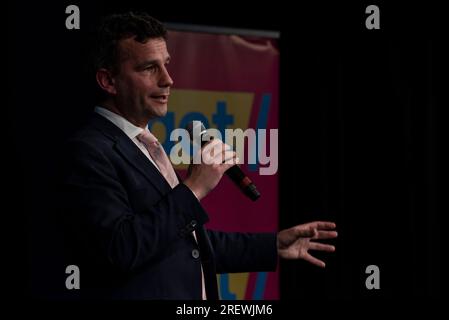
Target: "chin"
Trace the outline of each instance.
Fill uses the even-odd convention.
[[[159,105],[160,106],[154,107],[154,106],[149,108],[148,111],[148,112],[152,119],[153,118],[157,118],[164,117],[167,113],[167,105],[163,106]]]
[[[161,108],[156,111],[158,111],[157,114],[158,112],[158,117],[164,117],[167,113],[168,109],[166,104],[163,109]]]

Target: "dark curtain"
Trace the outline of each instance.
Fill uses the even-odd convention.
[[[186,4],[168,9],[166,4],[121,4],[80,2],[81,30],[69,31],[64,28],[66,6],[73,3],[63,2],[58,4],[12,2],[8,7],[8,118],[4,160],[6,192],[5,216],[17,218],[6,243],[13,257],[6,260],[13,269],[24,268],[19,279],[25,280],[23,285],[14,285],[18,292],[34,298],[64,298],[64,266],[60,257],[63,250],[57,216],[53,209],[53,178],[60,144],[92,108],[91,82],[86,64],[90,31],[102,14],[133,9],[146,10],[161,21],[280,31],[281,65],[280,138],[280,224],[282,228],[313,220],[335,220],[338,226],[337,252],[330,254],[316,254],[327,262],[327,267],[323,271],[300,261],[281,261],[281,299],[302,299],[319,297],[327,299],[348,299],[414,297],[434,298],[442,295],[442,257],[445,252],[442,243],[442,199],[438,197],[439,147],[437,140],[441,108],[438,73],[441,65],[439,54],[443,41],[436,16],[439,10],[429,6],[392,8],[381,5],[381,30],[365,29],[365,5],[285,5],[242,8],[242,4],[224,3],[219,13],[209,5],[198,7]],[[380,290],[367,290],[365,285],[367,265],[377,265],[380,269]]]

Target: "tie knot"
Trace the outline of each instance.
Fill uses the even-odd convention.
[[[143,130],[137,137],[137,139],[147,146],[154,144],[158,145],[158,139],[148,130]]]

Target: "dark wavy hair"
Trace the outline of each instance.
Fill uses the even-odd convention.
[[[93,65],[95,72],[100,68],[105,68],[114,72],[118,72],[119,58],[119,54],[118,45],[119,41],[125,38],[134,37],[134,40],[144,44],[148,39],[159,38],[166,40],[167,31],[163,24],[146,13],[142,12],[137,13],[131,12],[126,13],[108,15],[102,20],[97,30],[94,45],[94,49],[92,55]]]

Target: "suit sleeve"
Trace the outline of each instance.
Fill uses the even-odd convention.
[[[277,264],[277,237],[276,233],[227,233],[215,231],[208,231],[212,246],[214,250],[216,267],[217,273],[251,272],[268,271],[275,271]]]
[[[63,214],[69,219],[70,226],[80,237],[79,241],[84,242],[84,248],[90,251],[90,255],[100,260],[107,265],[112,266],[123,272],[132,271],[155,259],[161,254],[169,250],[171,245],[186,235],[185,228],[193,222],[203,224],[209,220],[207,215],[189,188],[182,183],[177,186],[157,203],[147,212],[131,212],[127,193],[119,179],[117,173],[107,157],[100,151],[84,142],[77,141],[66,146],[61,174],[61,198],[64,210]]]

